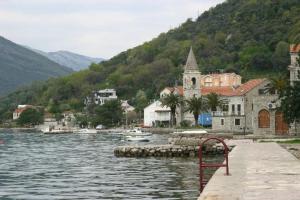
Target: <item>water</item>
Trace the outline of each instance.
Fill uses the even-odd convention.
[[[163,158],[118,158],[113,155],[113,149],[118,145],[124,145],[127,143],[122,141],[119,136],[113,136],[97,134],[93,135],[82,134],[60,135],[46,135],[34,133],[22,133],[16,134],[0,133],[0,139],[4,140],[4,144],[0,144],[0,200],[17,199],[39,200],[70,199],[74,200],[77,199],[195,199],[199,196],[198,170],[197,159]],[[160,136],[156,135],[154,143],[166,143],[166,136]]]

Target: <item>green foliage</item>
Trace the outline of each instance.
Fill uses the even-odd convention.
[[[208,108],[212,111],[217,111],[217,107],[221,107],[223,106],[225,102],[224,101],[220,99],[219,95],[218,95],[215,93],[211,93],[207,95],[206,94],[207,103],[206,101]]]
[[[183,66],[186,60],[189,48],[192,44],[201,73],[213,72],[220,69],[229,72],[233,71],[241,74],[244,80],[264,76],[268,77],[282,72],[286,68],[289,61],[288,46],[291,43],[299,42],[300,34],[300,7],[299,0],[253,0],[249,1],[243,0],[228,0],[204,13],[194,21],[189,19],[177,28],[161,34],[152,40],[134,48],[130,49],[115,56],[111,59],[97,64],[92,64],[88,70],[80,71],[63,78],[49,80],[43,84],[36,84],[11,94],[0,101],[0,115],[4,118],[4,113],[15,108],[17,104],[34,104],[49,107],[51,101],[55,101],[59,104],[67,104],[75,111],[83,111],[83,99],[94,90],[106,88],[115,88],[120,98],[129,99],[137,105],[140,111],[144,107],[143,103],[137,103],[135,97],[139,90],[144,91],[148,100],[157,98],[160,90],[167,86],[173,86],[176,82],[180,84],[182,79]]]
[[[290,86],[286,88],[281,98],[281,108],[280,108],[282,111],[285,119],[288,124],[289,122],[289,124],[300,120],[300,83],[295,81],[294,86]]]
[[[41,108],[40,110],[33,108],[29,108],[24,111],[23,111],[17,121],[17,124],[22,126],[26,125],[28,126],[37,125],[43,123],[43,116],[44,114]]]
[[[205,98],[203,97],[194,97],[196,96],[192,97],[192,98],[185,101],[187,105],[186,106],[186,112],[189,112],[193,114],[195,122],[195,126],[197,126],[198,118],[201,113],[207,110],[207,103]]]
[[[101,124],[107,127],[111,127],[119,124],[120,123],[123,116],[123,112],[121,106],[121,102],[117,100],[110,100],[112,101],[108,101],[104,104],[100,106],[97,106],[95,110],[96,115],[94,118],[93,125],[96,125]]]
[[[167,95],[162,98],[161,99],[162,105],[165,106],[169,107],[171,110],[171,126],[172,126],[176,124],[176,118],[175,116],[176,112],[176,108],[181,105],[182,105],[183,102],[182,97],[176,94],[172,93],[171,93]]]
[[[148,105],[148,101],[150,100],[148,100],[145,92],[141,90],[138,90],[137,94],[136,92],[135,101],[135,108],[137,112],[143,112],[143,109]]]

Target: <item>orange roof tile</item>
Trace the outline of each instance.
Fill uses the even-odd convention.
[[[215,93],[222,96],[241,96],[245,94],[253,89],[259,85],[267,79],[253,79],[241,85],[236,88],[228,86],[223,86],[217,87],[219,86],[207,87],[202,87],[201,89],[201,93],[202,95],[206,95],[211,93]],[[177,86],[176,89],[177,92],[178,90],[179,95],[183,96],[183,87],[181,86]]]
[[[178,86],[177,85],[176,90],[180,96],[183,96],[183,86]]]
[[[224,87],[220,86],[220,87],[215,86],[213,87],[202,87],[201,89],[201,93],[202,95],[206,95],[211,93],[215,93],[222,96],[232,96],[234,92],[234,89],[232,87],[228,86],[222,86]]]
[[[290,52],[293,53],[299,53],[300,51],[300,44],[291,44],[290,47]]]

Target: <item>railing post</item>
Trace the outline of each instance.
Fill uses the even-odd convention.
[[[229,151],[228,147],[224,141],[222,139],[214,137],[210,137],[212,138],[208,138],[202,142],[199,146],[198,154],[199,160],[199,178],[200,188],[200,192],[202,192],[205,186],[208,181],[205,181],[204,178],[204,168],[209,168],[222,167],[226,167],[226,173],[225,175],[229,176],[229,168],[228,155]],[[225,164],[221,163],[212,164],[208,164],[203,162],[203,155],[202,148],[203,148],[205,143],[210,140],[216,140],[224,145],[224,152]]]

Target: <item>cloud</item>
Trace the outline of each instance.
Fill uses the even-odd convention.
[[[163,0],[159,1],[147,0],[26,0],[22,1],[12,0],[0,0],[0,35],[18,43],[26,45],[46,51],[67,50],[87,55],[110,58],[120,52],[149,40],[163,32],[184,22],[187,18],[196,17],[198,12],[201,13],[211,7],[224,0]]]

